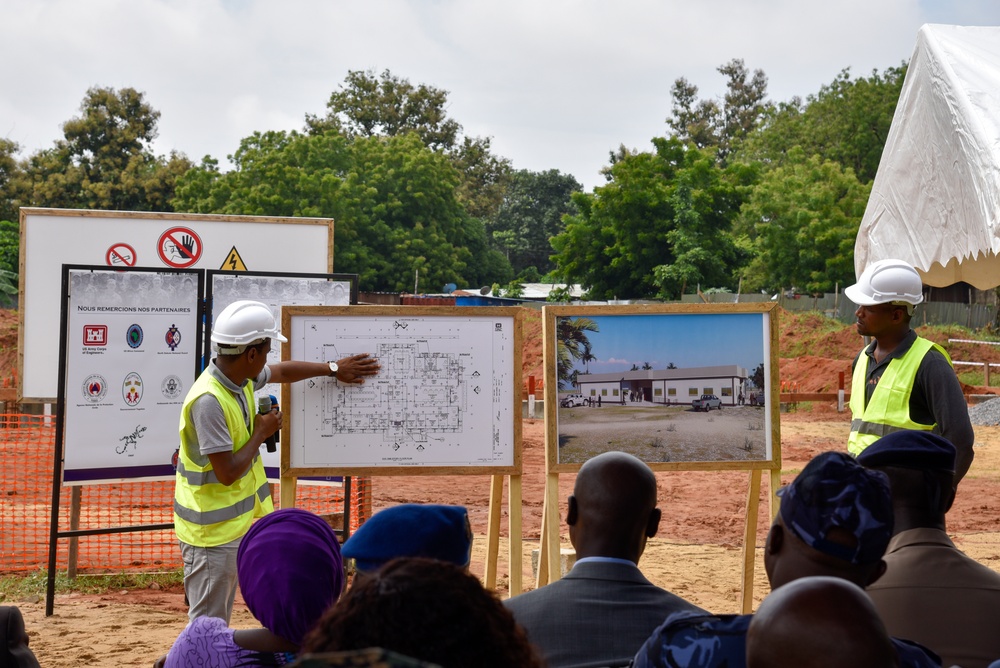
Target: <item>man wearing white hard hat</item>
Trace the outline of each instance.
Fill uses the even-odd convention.
[[[270,366],[266,363],[272,340],[287,342],[278,330],[273,314],[265,304],[242,299],[227,306],[215,319],[211,337],[216,356],[188,392],[182,408],[174,506],[174,522],[184,565],[184,585],[189,604],[189,619],[210,616],[230,620],[237,582],[236,556],[240,541],[254,519],[274,510],[259,450],[262,444],[281,427],[282,413],[276,409],[259,416],[253,403],[254,392],[268,383],[289,383],[316,377],[334,377],[340,383],[359,384],[380,370],[376,359],[365,353],[330,362],[285,361]]]
[[[902,260],[884,259],[867,266],[856,283],[845,289],[845,295],[859,306],[855,313],[858,333],[874,340],[859,353],[854,363],[850,405],[853,420],[847,449],[855,456],[886,434],[903,429],[932,431],[951,441],[957,449],[955,484],[966,474],[973,460],[974,433],[968,413],[968,406],[948,355],[940,346],[918,336],[909,326],[914,307],[923,301],[921,277],[912,266]]]

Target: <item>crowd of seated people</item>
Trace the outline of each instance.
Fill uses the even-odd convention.
[[[1000,575],[962,554],[946,536],[944,518],[954,499],[955,447],[932,433],[903,430],[882,438],[856,458],[840,452],[821,452],[779,493],[780,507],[766,540],[764,565],[772,590],[753,615],[713,614],[647,581],[637,565],[661,521],[655,475],[642,460],[617,451],[591,458],[578,473],[565,518],[578,559],[566,577],[533,591],[502,601],[468,571],[472,536],[465,508],[405,503],[376,513],[344,544],[343,553],[357,568],[352,585],[342,594],[344,568],[335,535],[321,519],[302,510],[280,510],[256,522],[240,547],[240,586],[248,607],[264,628],[234,632],[218,620],[194,620],[166,656],[166,666],[238,664],[194,656],[195,647],[238,657],[241,665],[276,665],[297,660],[304,665],[337,665],[336,654],[379,647],[382,665],[599,667],[672,668],[773,668],[797,666],[872,668],[948,667],[987,668],[1000,657]],[[349,665],[363,665],[355,654]]]

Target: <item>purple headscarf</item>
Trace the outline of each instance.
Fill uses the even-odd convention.
[[[299,646],[305,635],[330,605],[337,600],[343,588],[344,574],[339,544],[335,533],[325,521],[316,515],[300,509],[288,508],[273,512],[254,523],[242,540],[237,553],[237,569],[239,585],[246,605],[255,617],[267,630]]]

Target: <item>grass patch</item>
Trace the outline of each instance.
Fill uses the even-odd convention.
[[[79,574],[71,581],[64,572],[56,573],[55,590],[57,594],[74,592],[86,594],[98,594],[133,589],[167,589],[183,586],[183,569],[174,571],[158,572],[131,572],[88,574]],[[0,576],[0,602],[14,602],[21,601],[37,596],[44,598],[47,585],[47,574],[45,570],[39,570],[28,574],[6,575]]]
[[[961,371],[957,372],[958,379],[964,384],[976,386],[985,386],[984,372],[980,371],[973,371]],[[991,374],[991,385],[993,385],[993,376],[1000,372],[994,371]]]

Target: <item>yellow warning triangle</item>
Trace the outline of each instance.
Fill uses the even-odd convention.
[[[239,254],[235,246],[234,245],[219,269],[223,271],[247,271],[247,268]]]

